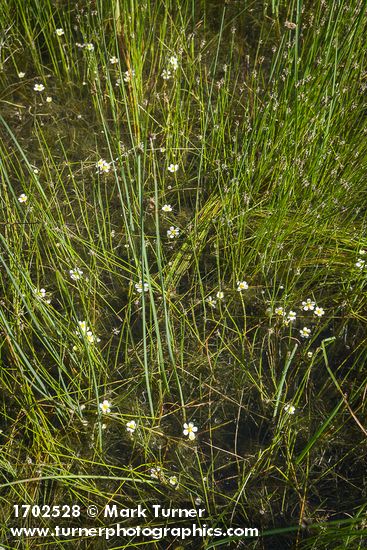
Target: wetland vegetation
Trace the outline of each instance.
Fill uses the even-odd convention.
[[[42,548],[145,548],[153,549],[246,548],[260,550],[365,548],[367,532],[366,507],[367,279],[366,186],[367,134],[366,0],[179,0],[2,0],[0,7],[0,446],[0,545],[5,549]],[[116,506],[127,508],[160,506],[164,509],[206,509],[205,517],[194,520],[218,528],[258,527],[260,537],[144,538],[10,537],[9,526],[53,526],[51,518],[14,518],[13,504],[45,505]],[[102,513],[92,520],[84,515],[74,521],[58,519],[62,527],[98,527],[107,524]],[[143,522],[151,526],[187,525],[187,519],[149,517]]]

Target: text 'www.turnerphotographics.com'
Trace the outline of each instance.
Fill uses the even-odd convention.
[[[131,537],[152,538],[157,540],[172,536],[180,539],[212,537],[218,538],[223,537],[259,537],[259,532],[257,528],[247,527],[235,527],[223,528],[205,523],[206,508],[167,508],[159,504],[153,504],[149,507],[144,507],[140,504],[133,508],[120,507],[116,503],[100,508],[93,504],[86,508],[76,505],[47,506],[31,505],[14,505],[14,518],[48,518],[55,520],[64,518],[73,519],[85,516],[89,518],[103,518],[105,522],[121,519],[132,519],[133,523],[140,522],[144,525],[137,525],[127,526],[126,523],[100,527],[88,527],[64,526],[56,525],[52,527],[9,527],[11,536],[16,538],[25,537],[29,538],[36,537],[101,537],[107,540],[115,537],[120,538]],[[163,520],[172,519],[172,524],[163,526],[156,523],[148,525],[149,519],[159,519]],[[187,520],[183,527],[182,520]],[[175,518],[179,523],[175,524]],[[193,523],[188,522],[191,518]]]

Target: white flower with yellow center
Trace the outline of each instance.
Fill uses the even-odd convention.
[[[311,334],[311,330],[309,328],[305,327],[302,327],[304,328],[300,330],[300,334],[302,338],[309,338],[310,334]]]
[[[143,291],[143,289],[145,293],[146,292],[149,290],[149,284],[146,282],[144,282],[144,289],[143,288],[142,280],[139,281],[139,282],[135,284],[135,288],[138,293],[142,293]]]
[[[159,479],[160,478],[162,474],[161,473],[161,468],[157,466],[156,468],[151,468],[150,472],[151,478],[155,479]]]
[[[40,289],[36,288],[34,289],[34,293],[36,297],[41,299],[45,298],[46,294],[46,290],[43,288]]]
[[[308,298],[307,300],[302,302],[303,310],[305,311],[309,311],[309,310],[313,311],[315,306],[315,302]]]
[[[119,60],[116,56],[112,56],[109,60],[110,63],[112,64],[116,64],[120,61]]]
[[[79,329],[79,331],[76,331],[80,338],[84,337],[88,343],[92,344],[96,342],[100,342],[100,338],[96,337],[93,333],[88,326],[86,321],[78,321]]]
[[[47,96],[46,98],[46,102],[49,103],[51,103],[53,100],[51,96]]]
[[[295,411],[296,411],[295,407],[291,404],[286,404],[284,408],[284,409],[288,414],[293,415],[294,415]]]
[[[80,330],[83,334],[86,334],[89,329],[87,325],[86,321],[78,321],[78,323]]]
[[[33,91],[42,92],[45,88],[46,87],[42,84],[37,83],[38,84],[35,84],[33,89],[35,90]]]
[[[285,316],[285,312],[283,307],[276,307],[275,310],[275,314],[278,316]]]
[[[249,287],[248,283],[245,281],[237,281],[237,291],[240,292],[243,290],[247,290]]]
[[[28,199],[27,195],[26,195],[23,193],[18,197],[18,201],[21,203],[25,203]]]
[[[359,258],[356,263],[355,266],[361,269],[363,269],[365,266],[365,260],[364,260],[360,258]]]
[[[217,307],[216,306],[216,300],[215,300],[210,296],[209,296],[206,301],[207,301],[208,305],[209,305],[213,308]]]
[[[18,74],[18,78],[21,79],[25,77],[25,72],[19,72]]]
[[[96,337],[92,332],[91,330],[87,330],[85,334],[86,340],[89,342],[87,343],[91,343],[91,344],[96,342],[98,343],[100,342],[100,338]]]
[[[136,429],[136,423],[133,419],[132,421],[127,422],[126,427],[127,431],[132,434],[133,434]]]
[[[110,171],[111,163],[110,163],[105,160],[101,158],[96,164],[97,170],[100,173],[107,173]]]
[[[188,437],[191,441],[195,439],[196,435],[195,435],[198,429],[192,422],[187,423],[184,423],[183,428],[183,434]]]
[[[177,476],[171,476],[169,479],[169,481],[170,485],[175,486],[179,485],[178,484],[178,480]]]
[[[167,167],[169,168],[167,168],[169,172],[174,173],[178,171],[179,167],[179,165],[177,164],[172,163]]]
[[[178,61],[177,57],[173,56],[171,56],[168,61],[173,70],[176,71],[178,68]]]
[[[83,271],[80,269],[76,267],[76,268],[69,270],[69,273],[72,280],[77,280],[81,279],[83,275]]]
[[[314,313],[317,317],[321,317],[323,316],[325,312],[323,308],[317,306],[314,311]]]
[[[100,408],[102,413],[105,414],[110,413],[111,411],[111,404],[108,400],[104,400],[103,402],[99,404],[99,408]]]
[[[297,316],[296,312],[295,312],[291,310],[292,311],[289,311],[287,318],[289,322],[295,321]]]
[[[163,204],[162,211],[167,212],[172,212],[172,210],[173,210],[171,205],[167,204],[165,204],[164,206]]]
[[[171,238],[172,239],[179,236],[179,228],[172,226],[167,230],[167,237]]]
[[[218,291],[216,294],[217,299],[222,300],[224,297],[224,292],[222,291]]]
[[[91,52],[94,51],[95,48],[93,44],[91,43],[85,43],[83,46],[86,50]]]
[[[59,37],[64,35],[64,30],[61,28],[57,28],[55,32],[58,37],[59,35]]]

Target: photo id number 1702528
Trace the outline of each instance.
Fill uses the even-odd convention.
[[[37,517],[50,518],[78,518],[81,514],[81,510],[79,505],[33,505],[21,505],[15,504],[13,506],[15,518]]]

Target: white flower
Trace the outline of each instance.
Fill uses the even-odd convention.
[[[169,172],[174,173],[178,171],[179,167],[179,166],[180,165],[176,164],[171,163],[168,167],[169,168],[167,168]]]
[[[359,251],[360,256],[361,255],[365,255],[367,253],[366,250],[362,249]]]
[[[297,28],[297,26],[294,22],[286,21],[285,20],[284,26],[289,29],[292,29],[293,30]]]
[[[87,330],[85,336],[88,343],[100,342],[100,338],[96,337],[92,332],[93,331]]]
[[[309,328],[305,327],[304,328],[300,330],[300,334],[302,338],[308,338],[311,332],[311,330]]]
[[[161,74],[162,78],[165,80],[167,80],[171,78],[172,74],[170,70],[168,69],[164,69]]]
[[[169,479],[169,483],[173,486],[177,486],[178,482],[178,480],[177,476],[171,476]]]
[[[285,316],[285,312],[283,307],[276,307],[275,310],[275,314],[279,316]]]
[[[33,89],[35,90],[33,91],[37,91],[40,92],[44,90],[45,88],[43,84],[35,84]]]
[[[100,339],[94,335],[90,329],[87,325],[86,321],[78,321],[79,329],[79,333],[77,330],[77,333],[80,337],[84,336],[88,343],[100,342]]]
[[[81,279],[83,275],[83,271],[80,269],[76,267],[73,269],[69,270],[69,273],[72,280],[77,280]]]
[[[248,289],[249,287],[248,283],[245,281],[237,281],[237,291],[240,292],[240,291]]]
[[[135,284],[135,287],[138,293],[142,293],[143,291],[143,287],[142,280],[139,281],[139,282]],[[147,292],[149,289],[149,284],[146,282],[144,282],[144,292]]]
[[[171,56],[168,61],[174,71],[176,71],[178,68],[178,61],[177,57],[173,56]]]
[[[36,288],[35,287],[33,291],[37,299],[43,300],[48,304],[52,303],[50,299],[46,299],[46,290],[43,288],[40,289]]]
[[[321,317],[323,316],[325,312],[323,308],[316,306],[315,311],[314,309],[314,313],[317,317]]]
[[[216,293],[216,297],[220,300],[222,300],[224,297],[224,293],[223,291],[219,291]]]
[[[161,475],[161,468],[157,466],[156,468],[151,468],[150,473],[152,478],[155,479],[159,479]]]
[[[172,226],[167,230],[167,237],[168,237],[172,239],[179,236],[179,228]]]
[[[197,432],[198,428],[191,422],[187,423],[184,423],[183,428],[183,433],[186,437],[187,435],[190,441],[194,440],[196,436],[195,433]]]
[[[47,96],[46,98],[46,102],[49,103],[51,103],[53,100],[51,96]]]
[[[18,74],[18,78],[22,79],[23,78],[25,77],[25,72],[19,72]]]
[[[167,212],[172,212],[172,206],[168,204],[165,204],[164,206],[163,204],[162,211]]]
[[[86,50],[91,52],[95,49],[93,44],[91,43],[85,43],[83,46]]]
[[[132,434],[136,429],[136,423],[133,419],[132,421],[127,422],[126,427],[127,431]]]
[[[109,163],[105,160],[101,158],[97,163],[96,165],[98,173],[107,173],[110,171],[111,163]]]
[[[214,300],[210,295],[206,300],[208,304],[213,308],[217,307],[216,306],[216,300]]]
[[[27,195],[26,195],[23,193],[18,197],[18,201],[21,203],[25,203],[28,199]]]
[[[285,405],[284,409],[288,414],[292,415],[294,414],[296,409],[295,408],[293,405],[289,404]]]
[[[87,325],[86,321],[78,321],[78,324],[81,332],[84,334],[89,330],[87,326]]]
[[[365,260],[359,258],[356,263],[357,264],[355,264],[357,268],[363,269],[365,265]]]
[[[135,70],[133,69],[131,70],[129,72],[129,70],[124,73],[123,81],[127,83],[131,81],[131,80],[135,75]]]
[[[80,332],[83,334],[87,334],[88,330],[89,332],[89,327],[87,325],[86,321],[78,321],[79,329],[80,327]]]
[[[302,304],[304,311],[313,310],[314,310],[315,302],[308,298],[307,300],[302,302]]]
[[[295,312],[291,310],[291,312],[290,310],[287,317],[288,321],[292,322],[292,321],[296,320],[296,316],[297,316],[296,312]]]
[[[37,298],[44,299],[46,296],[46,290],[44,288],[38,289],[39,288],[34,288],[34,293]]]
[[[55,32],[57,36],[63,36],[64,34],[64,30],[61,28],[57,28]]]
[[[313,354],[313,352],[312,351],[308,351],[307,353],[307,357],[310,358],[312,358]]]
[[[104,400],[103,402],[99,404],[99,408],[100,408],[103,414],[110,413],[111,411],[111,404],[108,400]]]
[[[109,60],[111,64],[116,64],[120,61],[119,60],[116,56],[112,56]]]

